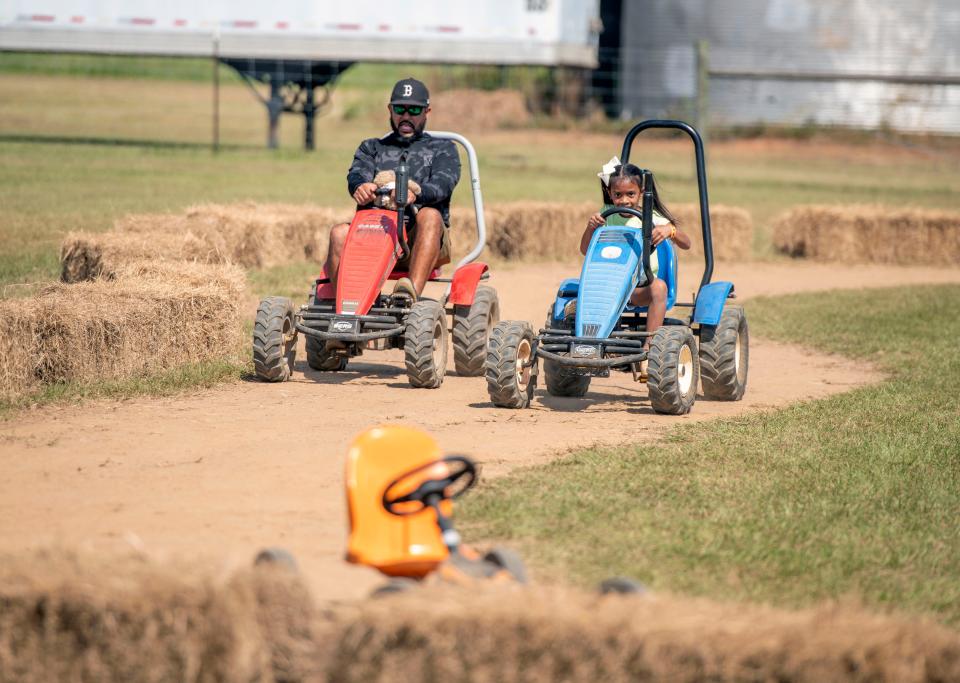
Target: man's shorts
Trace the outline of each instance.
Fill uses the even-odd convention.
[[[441,240],[440,251],[434,267],[438,267],[447,264],[451,263],[451,246],[450,227],[444,224],[441,234]],[[411,248],[416,239],[417,228],[415,215],[407,218],[408,222],[407,235],[409,244]],[[407,270],[409,266],[409,258],[401,258],[395,266],[395,270]]]

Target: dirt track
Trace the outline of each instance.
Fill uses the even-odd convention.
[[[497,474],[589,443],[651,440],[674,424],[742,413],[838,392],[879,378],[869,367],[753,338],[747,398],[738,404],[699,401],[690,417],[676,418],[653,415],[643,388],[624,374],[595,382],[586,399],[553,399],[540,390],[531,411],[493,410],[482,379],[448,376],[440,391],[409,389],[399,353],[370,354],[341,374],[319,374],[306,369],[301,347],[294,381],[279,385],[241,383],[178,398],[103,402],[34,411],[0,426],[0,549],[13,551],[56,543],[108,549],[117,544],[142,546],[153,555],[194,555],[232,564],[247,562],[263,545],[281,545],[294,551],[319,599],[346,599],[363,596],[379,579],[374,573],[342,563],[345,522],[341,475],[347,443],[362,428],[382,421],[420,424],[434,433],[446,450],[471,453],[485,464],[485,474]],[[741,297],[801,291],[936,282],[960,282],[960,271],[863,266],[845,267],[792,264],[719,265],[713,279],[733,279]],[[577,269],[571,265],[544,264],[500,269],[491,283],[500,291],[504,317],[540,322],[557,282]],[[699,273],[683,272],[681,292],[699,280]]]

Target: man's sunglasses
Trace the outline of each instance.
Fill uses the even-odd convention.
[[[413,105],[392,105],[392,109],[395,114],[400,115],[407,113],[414,116],[420,115],[425,109],[423,106]]]

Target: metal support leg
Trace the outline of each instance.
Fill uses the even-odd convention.
[[[316,111],[313,85],[308,83],[305,87],[305,97],[303,107],[303,114],[305,118],[305,128],[304,149],[311,152],[315,149],[314,132],[314,122]]]
[[[279,147],[278,137],[280,116],[284,108],[284,103],[281,93],[281,87],[279,82],[275,81],[271,81],[270,86],[270,98],[266,104],[268,112],[268,148],[275,149]]]

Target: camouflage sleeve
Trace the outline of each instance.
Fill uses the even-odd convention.
[[[453,143],[449,141],[443,141],[433,159],[429,176],[426,181],[420,183],[422,190],[417,203],[426,206],[440,204],[450,198],[459,180],[461,171],[459,155]]]
[[[361,143],[355,153],[353,161],[347,175],[348,194],[352,196],[358,186],[366,182],[372,182],[376,172],[375,161],[376,158],[375,139],[368,139]]]

